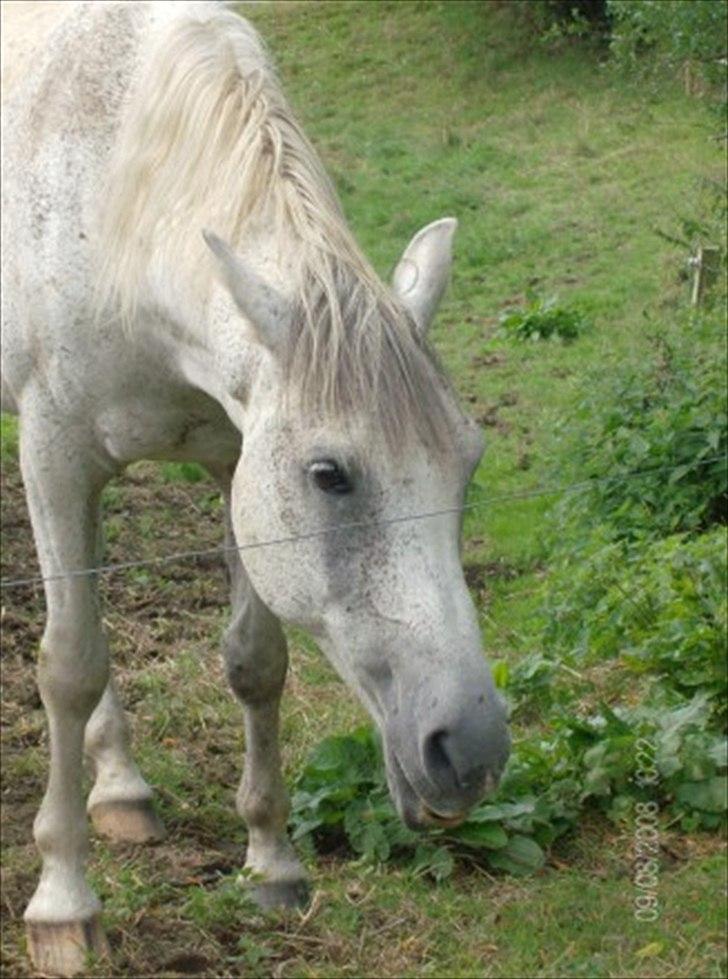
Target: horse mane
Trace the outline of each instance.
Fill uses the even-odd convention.
[[[184,295],[205,304],[212,290],[213,266],[200,232],[207,227],[239,249],[250,229],[263,228],[277,246],[296,286],[294,325],[286,359],[288,390],[304,410],[322,417],[346,418],[363,411],[378,414],[388,446],[401,446],[407,430],[414,427],[426,442],[444,445],[450,436],[445,403],[448,384],[433,354],[410,317],[364,257],[347,226],[331,181],[286,101],[259,36],[247,22],[217,3],[174,4],[178,12],[166,23],[127,106],[112,160],[100,228],[97,309],[114,309],[125,323],[131,323],[138,306],[163,294]]]

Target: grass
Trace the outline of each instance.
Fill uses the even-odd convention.
[[[389,274],[408,239],[422,224],[451,213],[460,219],[453,281],[432,336],[470,412],[483,420],[489,445],[471,498],[484,500],[559,481],[555,424],[572,413],[588,369],[616,370],[645,355],[647,318],[655,321],[685,298],[680,274],[686,255],[655,232],[678,233],[683,218],[699,211],[705,180],[721,177],[721,145],[710,138],[707,107],[672,84],[639,89],[599,65],[593,52],[568,44],[555,56],[515,29],[509,4],[391,2],[241,5],[266,38],[279,64],[286,90],[333,177],[356,235],[383,275]],[[105,903],[117,975],[360,976],[725,976],[721,902],[726,883],[719,842],[666,832],[659,888],[662,915],[654,925],[634,919],[629,839],[609,825],[585,825],[577,836],[560,843],[544,871],[530,879],[493,878],[465,864],[440,887],[398,866],[378,868],[306,853],[316,893],[309,917],[260,915],[236,883],[246,834],[232,809],[243,749],[240,711],[227,693],[215,649],[225,621],[225,585],[219,566],[204,563],[128,572],[104,583],[107,617],[125,700],[134,709],[137,752],[171,832],[169,841],[151,851],[93,843],[92,877]],[[6,975],[27,976],[19,915],[33,888],[38,862],[29,836],[46,769],[45,728],[32,688],[32,654],[42,620],[42,600],[36,592],[5,598],[4,828],[3,889],[8,916],[2,939]],[[514,661],[532,648],[538,588],[549,566],[542,537],[551,497],[493,503],[467,516],[464,553],[490,658]],[[106,491],[108,557],[114,561],[215,545],[221,538],[215,493],[195,467],[142,465]],[[293,632],[291,673],[282,725],[286,774],[292,778],[317,740],[362,723],[365,714],[309,640]],[[496,335],[501,311],[522,304],[530,291],[581,312],[592,324],[572,345],[518,343]],[[33,561],[17,476],[15,422],[2,418],[2,459],[6,474],[6,574]]]
[[[0,416],[0,458],[7,460],[17,458],[18,440],[18,421],[16,417],[4,414]]]

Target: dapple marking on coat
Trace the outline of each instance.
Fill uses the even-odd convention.
[[[255,873],[254,895],[263,906],[301,902],[306,896],[305,873],[286,835],[289,806],[279,764],[278,709],[288,661],[281,621],[308,629],[340,674],[359,696],[382,732],[390,791],[402,817],[411,827],[456,823],[496,783],[509,751],[506,720],[483,657],[477,619],[460,569],[458,512],[426,520],[386,522],[409,514],[459,506],[482,451],[481,433],[462,413],[424,338],[448,279],[456,220],[444,217],[416,233],[387,285],[379,279],[351,236],[328,176],[285,100],[258,35],[248,23],[216,3],[110,3],[54,4],[54,23],[23,72],[14,71],[5,113],[3,296],[3,406],[20,415],[20,460],[42,573],[61,576],[46,582],[47,618],[38,665],[38,681],[50,728],[49,782],[33,828],[42,859],[41,879],[25,913],[31,955],[38,971],[69,976],[83,969],[87,951],[106,953],[98,900],[86,880],[87,819],[112,839],[154,840],[164,832],[151,804],[152,792],[131,758],[126,723],[110,674],[94,576],[62,576],[100,561],[100,492],[128,463],[141,459],[197,460],[216,476],[226,505],[226,541],[234,546],[357,522],[365,525],[283,545],[228,555],[233,617],[223,641],[231,687],[244,705],[246,758],[236,804],[250,832],[245,865]],[[80,782],[84,754],[96,778],[85,807]]]

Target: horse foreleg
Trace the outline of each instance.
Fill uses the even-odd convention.
[[[100,490],[111,472],[93,461],[93,452],[72,437],[72,430],[50,405],[36,404],[21,417],[20,461],[41,569],[46,581],[47,622],[41,643],[37,675],[40,693],[47,715],[50,745],[50,765],[46,792],[34,824],[34,837],[42,858],[42,877],[25,913],[30,955],[39,974],[70,976],[84,968],[88,953],[106,954],[107,948],[99,918],[100,902],[84,878],[88,846],[88,831],[82,788],[82,761],[84,728],[108,681],[108,650],[102,630],[95,579],[91,576],[68,576],[67,572],[93,566],[97,557],[97,531]]]
[[[245,866],[251,873],[252,893],[258,904],[265,908],[280,906],[298,906],[306,903],[309,891],[306,874],[287,836],[287,823],[290,807],[288,796],[282,777],[278,743],[279,698],[274,696],[259,703],[247,701],[245,720],[246,748],[245,767],[237,795],[237,807],[248,826],[248,845]]]
[[[279,745],[279,707],[288,665],[287,644],[279,621],[262,602],[250,584],[235,547],[229,508],[229,483],[223,474],[216,473],[226,502],[226,546],[230,548],[227,559],[231,585],[233,617],[223,639],[223,652],[228,679],[234,692],[244,706],[246,755],[243,774],[236,797],[237,809],[248,826],[248,844],[245,866],[251,873],[251,885],[254,898],[262,907],[295,906],[306,903],[309,889],[306,874],[287,836],[287,823],[291,805],[282,775]]]
[[[87,809],[96,831],[113,840],[140,843],[155,842],[164,838],[165,830],[152,805],[153,792],[142,776],[131,755],[128,725],[112,678],[108,684],[86,727],[84,751],[94,771],[95,781],[88,800]]]

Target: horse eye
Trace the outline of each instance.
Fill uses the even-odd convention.
[[[312,463],[308,468],[317,487],[324,492],[330,493],[343,494],[350,492],[352,488],[347,475],[333,460],[321,460]]]

